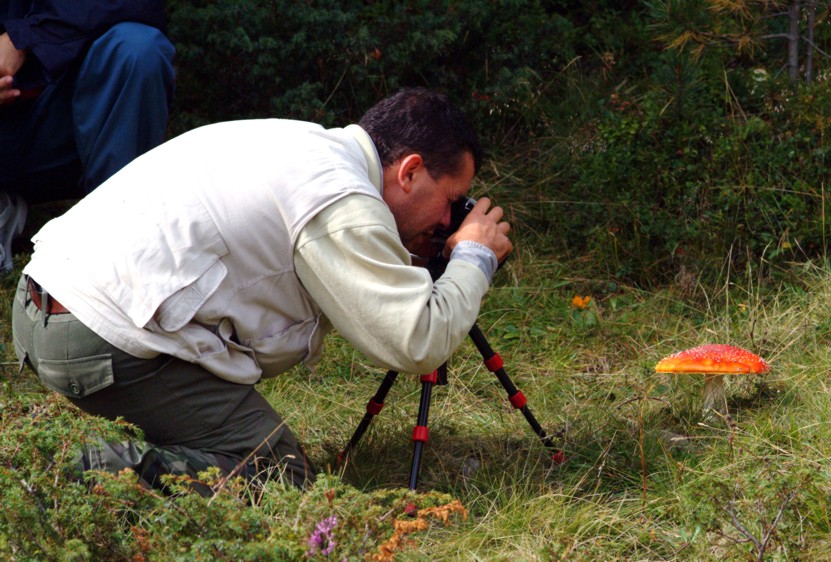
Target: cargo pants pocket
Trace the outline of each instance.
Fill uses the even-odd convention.
[[[70,398],[77,399],[82,398],[113,384],[114,380],[111,354],[103,354],[89,357],[65,360],[53,360],[41,359],[38,364],[37,372],[42,383],[49,388]]]

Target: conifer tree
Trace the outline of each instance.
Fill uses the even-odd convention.
[[[811,82],[814,78],[816,56],[831,57],[819,44],[820,39],[828,41],[828,31],[818,37],[828,21],[831,2],[816,0],[657,0],[649,3],[649,10],[658,39],[664,44],[665,48],[689,53],[695,60],[699,60],[709,50],[732,52],[736,57],[758,64],[764,60],[772,67],[767,70],[777,73],[786,71],[790,82]]]

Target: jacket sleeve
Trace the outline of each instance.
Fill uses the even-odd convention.
[[[392,215],[382,201],[360,195],[352,195],[332,204],[310,221],[300,234],[294,257],[296,271],[305,288],[335,329],[375,363],[382,367],[415,374],[429,373],[446,360],[460,344],[475,321],[483,298],[489,287],[489,280],[477,266],[460,259],[451,260],[444,275],[434,284],[427,269],[412,266],[407,251],[401,244]]]
[[[38,63],[50,79],[55,79],[64,71],[81,61],[90,43],[115,24],[128,21],[147,24],[165,31],[164,9],[162,0],[121,0],[117,1],[97,0],[85,1],[41,0],[33,3],[26,16],[5,20],[3,24],[15,48],[28,50],[37,60],[26,63]]]

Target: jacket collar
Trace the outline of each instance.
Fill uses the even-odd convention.
[[[358,125],[352,124],[345,127],[345,131],[350,133],[352,137],[356,140],[362,151],[366,160],[369,173],[369,178],[371,182],[383,197],[383,170],[377,150],[370,136]]]

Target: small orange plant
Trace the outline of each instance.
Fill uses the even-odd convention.
[[[591,300],[591,296],[585,296],[575,295],[572,300],[571,303],[574,308],[581,310],[583,310],[587,308]]]
[[[377,553],[371,559],[376,562],[389,562],[393,560],[395,553],[403,549],[408,543],[407,537],[410,533],[427,530],[429,526],[428,516],[434,518],[447,525],[452,514],[457,513],[461,514],[463,520],[467,520],[468,512],[459,500],[454,500],[447,504],[440,506],[418,510],[415,519],[407,518],[396,518],[393,524],[394,530],[393,534],[389,539],[379,546]]]

